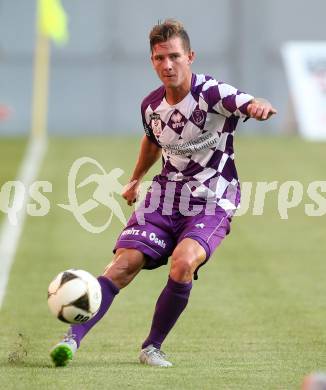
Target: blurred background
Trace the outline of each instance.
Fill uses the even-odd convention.
[[[282,55],[283,45],[289,41],[326,41],[326,0],[202,0],[197,2],[182,0],[119,0],[62,0],[63,14],[56,8],[57,0],[0,0],[0,384],[6,389],[96,389],[105,386],[114,389],[265,389],[299,389],[302,379],[311,372],[326,372],[325,351],[326,340],[325,229],[326,223],[325,142],[311,142],[291,133],[297,132],[290,95],[315,106],[302,83],[297,83],[298,94],[290,91],[288,82],[297,61],[286,71]],[[127,183],[133,169],[143,131],[140,114],[140,104],[143,98],[161,83],[151,67],[148,34],[154,23],[169,17],[180,19],[188,30],[197,58],[193,67],[194,72],[209,74],[255,96],[268,98],[278,110],[278,115],[263,123],[252,121],[239,124],[239,136],[235,140],[240,181],[254,183],[248,213],[232,221],[232,233],[200,272],[200,280],[195,282],[189,309],[167,342],[166,349],[177,363],[173,371],[140,370],[136,363],[139,344],[146,334],[158,294],[166,282],[168,268],[162,267],[156,272],[142,272],[126,291],[119,295],[119,302],[87,340],[71,370],[57,372],[50,363],[48,352],[67,329],[48,312],[46,301],[47,286],[56,274],[66,269],[81,268],[99,276],[111,258],[111,251],[123,226],[116,217],[102,234],[92,234],[81,226],[75,215],[58,205],[69,204],[68,175],[76,159],[86,156],[94,159],[108,172],[117,167],[125,171],[120,183]],[[37,3],[48,6],[47,23],[52,26],[59,15],[58,32],[66,12],[69,38],[65,44],[54,43],[52,37],[37,36]],[[326,51],[323,47],[312,67],[320,77],[321,105],[314,119],[326,131]],[[288,210],[290,218],[282,220],[278,209],[282,183],[297,183],[302,189],[302,201]],[[52,187],[50,192],[40,191],[49,202],[48,214],[37,217],[25,216],[29,205],[39,207],[38,200],[28,196],[35,180],[46,180]],[[277,189],[266,195],[263,215],[253,215],[256,183],[277,183]],[[84,216],[95,226],[104,226],[112,212],[105,204],[99,204]],[[96,182],[77,191],[79,206],[94,197]],[[11,225],[7,215],[16,197],[22,202],[16,226]],[[76,185],[93,173],[104,174],[97,166],[89,165],[77,175]],[[33,127],[36,136],[47,130],[49,141],[41,137],[31,137],[32,142],[26,142]],[[308,193],[309,184],[316,181],[321,183],[314,194]],[[127,218],[132,211],[119,196],[120,204]],[[26,195],[14,188],[15,178],[25,187]],[[149,180],[159,169],[159,162],[144,179]],[[49,100],[47,117],[47,72],[49,68]],[[306,205],[315,211],[315,218],[306,214]],[[295,197],[290,186],[287,200]],[[41,67],[33,67],[37,58]]]
[[[197,58],[193,67],[194,72],[210,74],[256,96],[267,97],[276,107],[280,114],[263,126],[263,132],[280,133],[289,130],[292,115],[287,82],[281,55],[282,43],[291,40],[326,40],[325,24],[326,4],[325,0],[311,0],[308,7],[304,0],[270,1],[244,0],[203,0],[196,2],[167,0],[163,3],[156,0],[127,1],[99,0],[63,0],[62,4],[69,18],[68,28],[70,37],[68,43],[60,48],[52,43],[48,127],[50,134],[74,135],[83,134],[142,133],[139,110],[141,99],[160,84],[152,69],[149,58],[148,32],[157,21],[170,17],[180,19],[188,30]],[[34,54],[36,31],[36,1],[0,0],[0,103],[2,115],[6,120],[0,121],[0,135],[27,134],[30,129]],[[262,126],[252,122],[250,126],[243,126],[242,132],[256,132]]]

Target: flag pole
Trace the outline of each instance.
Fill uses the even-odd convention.
[[[50,42],[48,37],[41,33],[38,24],[37,26],[36,41],[34,57],[33,93],[32,108],[32,136],[38,138],[46,137],[47,133],[48,100],[50,63]]]
[[[61,4],[61,0],[36,0],[36,41],[34,55],[33,78],[33,90],[31,120],[31,129],[32,137],[39,138],[45,138],[47,134],[48,105],[49,95],[50,54],[50,39],[54,40],[57,44],[62,44],[66,43],[68,39],[67,20],[67,16],[64,9]]]

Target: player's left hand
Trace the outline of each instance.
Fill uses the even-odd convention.
[[[277,114],[277,110],[271,105],[271,103],[264,99],[256,98],[248,105],[247,110],[248,116],[257,120],[262,121],[269,119],[272,115]]]

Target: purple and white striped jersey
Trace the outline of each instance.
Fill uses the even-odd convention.
[[[184,99],[175,105],[168,104],[165,98],[165,89],[163,85],[151,93],[143,100],[141,108],[142,116],[145,132],[148,138],[162,149],[163,166],[160,174],[153,179],[163,185],[169,182],[177,182],[177,188],[181,189],[182,184],[189,183],[192,204],[201,203],[203,199],[210,199],[226,210],[235,210],[238,206],[240,199],[240,188],[234,160],[233,138],[239,118],[247,118],[247,106],[253,97],[223,82],[217,81],[211,77],[201,74],[193,74],[190,91]]]

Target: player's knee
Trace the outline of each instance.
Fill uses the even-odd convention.
[[[192,253],[186,253],[189,251],[179,251],[177,250],[173,253],[172,258],[170,276],[177,281],[184,281],[189,279],[191,280],[193,272],[195,267],[194,266],[195,260]]]
[[[144,262],[144,255],[139,251],[135,249],[131,249],[119,248],[116,253],[112,262],[112,263],[116,263],[118,265],[128,273],[132,273],[136,270],[143,266]]]
[[[142,253],[136,250],[130,249],[118,249],[112,261],[106,268],[103,275],[112,280],[113,283],[117,285],[117,287],[122,288],[129,284],[134,277],[140,270],[144,264],[144,257]]]

